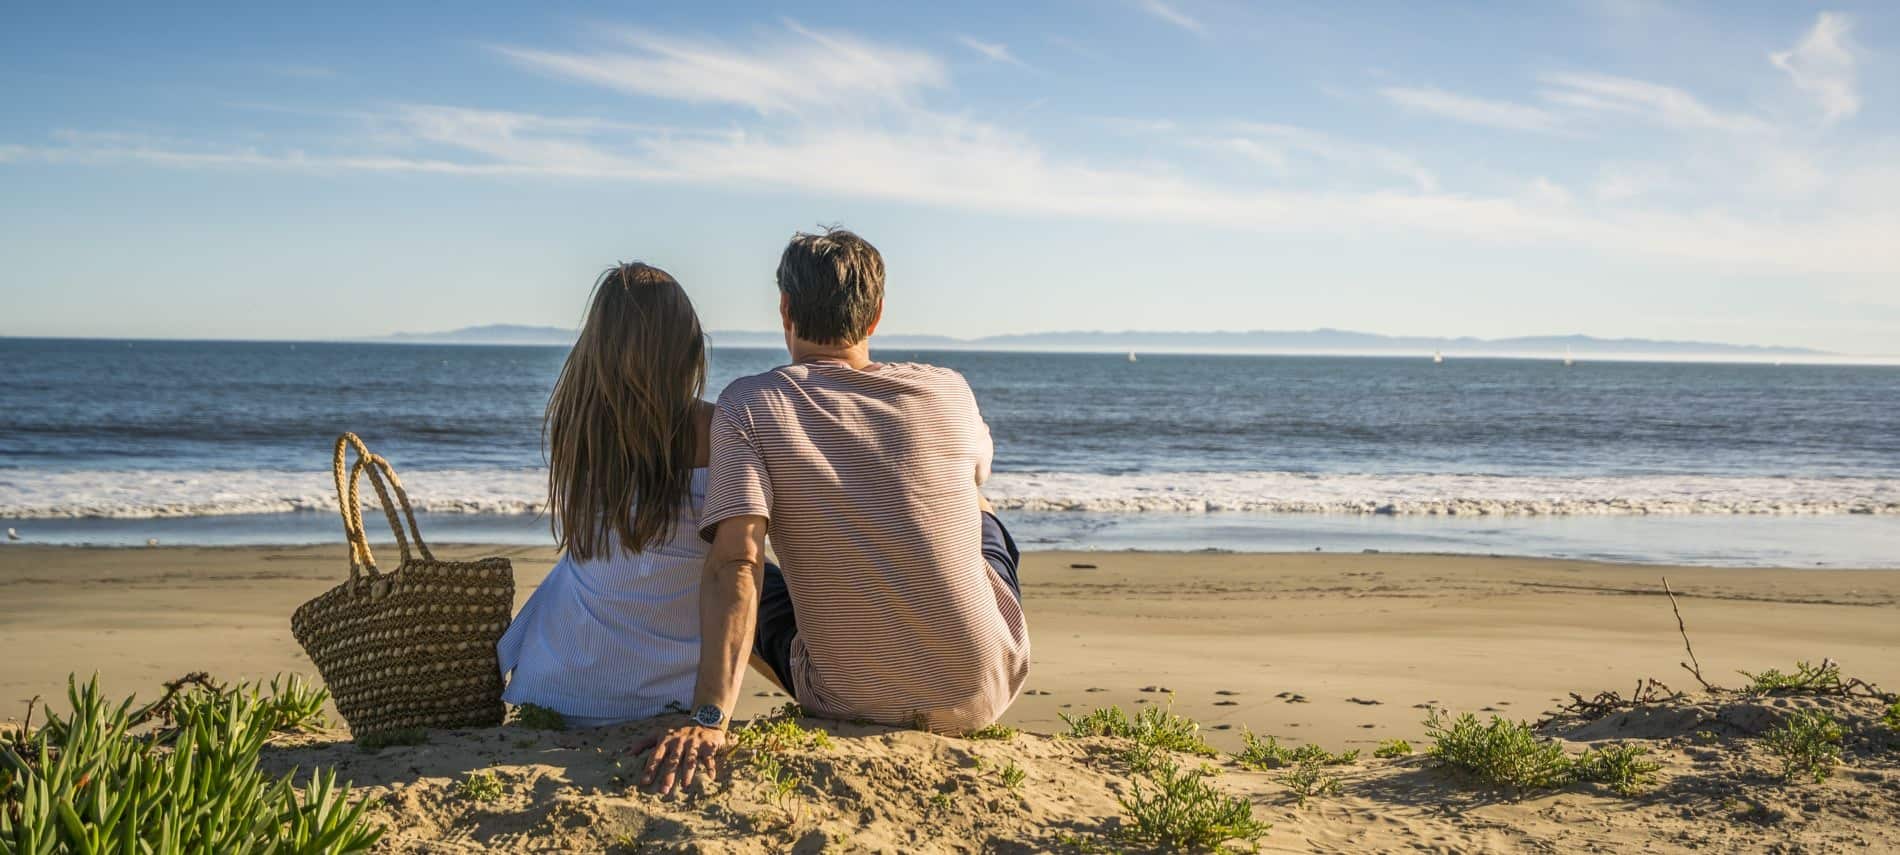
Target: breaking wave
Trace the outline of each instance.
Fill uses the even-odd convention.
[[[1256,513],[1523,516],[1691,514],[1900,514],[1900,480],[1871,478],[1791,478],[1670,475],[1584,477],[1408,474],[1318,474],[1269,471],[1117,474],[999,473],[985,490],[999,508],[1008,510],[1118,514],[1251,512]],[[0,519],[97,518],[140,519],[230,515],[335,512],[335,497],[327,471],[0,470]],[[430,513],[525,515],[543,511],[546,472],[539,469],[451,469],[404,472],[404,482],[418,510]]]

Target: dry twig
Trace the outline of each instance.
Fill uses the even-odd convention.
[[[1690,662],[1678,663],[1687,671],[1708,691],[1718,691],[1717,687],[1710,684],[1703,676],[1691,643],[1686,633],[1686,626],[1680,612],[1678,601],[1669,586],[1666,577],[1662,577],[1662,584],[1669,598],[1678,623],[1679,632],[1684,642]]]

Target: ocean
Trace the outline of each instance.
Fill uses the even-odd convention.
[[[1723,565],[1900,566],[1900,367],[1523,360],[1202,355],[1033,353],[874,350],[877,359],[947,365],[968,377],[997,441],[996,476],[987,490],[1028,547],[1468,552]],[[400,469],[433,540],[547,543],[539,416],[565,353],[562,347],[0,339],[0,523],[31,543],[292,543],[340,540],[329,473],[329,447],[338,431],[354,430]],[[783,363],[782,350],[715,349],[709,396],[731,379]]]

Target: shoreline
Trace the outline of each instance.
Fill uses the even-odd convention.
[[[1900,558],[1895,565],[1835,566],[1817,567],[1786,564],[1737,565],[1703,565],[1548,556],[1502,552],[1483,553],[1446,551],[1393,551],[1366,549],[1357,551],[1249,550],[1217,547],[1183,548],[1112,547],[1039,548],[1021,548],[1023,558],[1081,558],[1111,556],[1148,557],[1158,559],[1203,557],[1266,558],[1363,558],[1502,561],[1604,568],[1610,570],[1762,571],[1797,573],[1900,573]],[[156,554],[190,551],[245,553],[259,551],[281,552],[334,551],[341,555],[343,546],[301,541],[239,543],[161,543],[156,545],[132,543],[0,543],[0,574],[6,572],[6,550],[60,552],[98,552]],[[485,551],[513,554],[519,551],[557,553],[552,547],[518,543],[471,540],[431,540],[430,549],[472,553]],[[379,563],[393,565],[397,558],[395,542],[372,539],[371,544],[380,557]],[[8,583],[4,575],[0,575],[0,586]],[[1677,590],[1678,597],[1691,596]]]
[[[1232,749],[1244,728],[1292,742],[1365,749],[1385,738],[1419,739],[1426,705],[1533,720],[1574,692],[1623,691],[1645,676],[1688,690],[1695,681],[1678,667],[1683,647],[1660,578],[1675,590],[1706,676],[1733,684],[1738,670],[1788,669],[1798,660],[1835,659],[1847,673],[1887,686],[1900,685],[1900,629],[1890,611],[1900,600],[1900,573],[1868,569],[1664,567],[1567,560],[1408,554],[1035,551],[1024,553],[1024,596],[1036,658],[1030,682],[1003,722],[1040,734],[1062,730],[1061,717],[1113,704],[1131,710],[1168,704],[1206,724],[1211,742]],[[347,570],[342,546],[70,547],[13,544],[0,549],[0,650],[0,719],[17,718],[32,695],[61,699],[67,674],[98,672],[112,693],[150,695],[163,680],[201,670],[231,681],[313,670],[290,636],[288,617],[297,605],[342,580]],[[434,548],[445,557],[504,555],[514,561],[519,605],[557,557],[550,548],[442,543]],[[785,702],[762,681],[749,676],[737,716],[759,715]]]
[[[1106,513],[1075,511],[1040,512],[1016,510],[1002,512],[1018,543],[1029,551],[1192,553],[1207,550],[1246,555],[1370,554],[1496,557],[1662,566],[1900,569],[1900,515],[1724,515],[1412,516],[1231,512],[1184,513],[1162,512]],[[317,548],[340,540],[334,513],[310,513],[124,519],[88,518],[0,520],[0,527],[18,527],[24,541],[0,546],[54,546],[84,548],[145,547],[155,539],[161,547]],[[545,518],[527,514],[433,513],[423,522],[432,542],[538,548],[550,546]]]

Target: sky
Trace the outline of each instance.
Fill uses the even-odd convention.
[[[1568,333],[1810,347],[1855,354],[1900,354],[1900,8],[1890,3],[1287,3],[1187,0],[924,4],[844,1],[828,3],[254,4],[14,4],[0,16],[0,335],[299,339],[353,337],[494,323],[577,325],[596,274],[619,260],[647,260],[678,276],[710,329],[775,329],[774,264],[791,233],[841,223],[879,246],[890,270],[884,331],[965,336],[1072,329],[1220,330],[1339,328],[1390,334],[1495,337]]]

